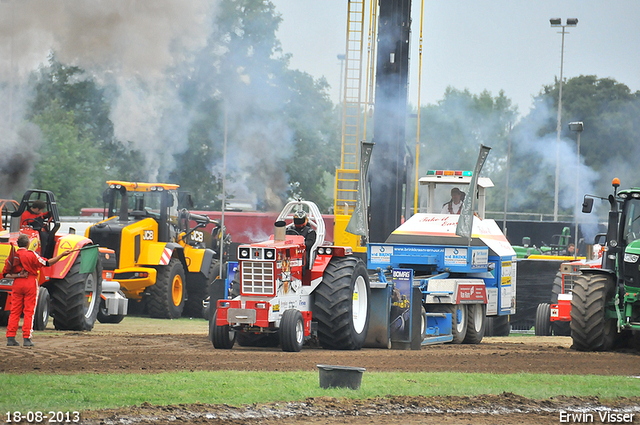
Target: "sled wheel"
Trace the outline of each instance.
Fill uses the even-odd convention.
[[[458,305],[448,304],[430,304],[428,307],[430,312],[439,313],[450,313],[452,318],[452,331],[453,339],[450,343],[458,344],[462,343],[466,335],[467,329],[467,310],[466,305],[456,304]]]
[[[479,344],[482,340],[484,336],[486,323],[486,304],[470,304],[468,306],[467,331],[463,343],[468,344]]]

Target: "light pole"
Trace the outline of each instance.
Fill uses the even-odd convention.
[[[341,101],[344,100],[343,87],[343,74],[344,62],[346,58],[346,54],[338,54],[337,57],[340,61],[341,68],[340,71],[341,71],[340,76],[340,81],[339,98]]]
[[[565,27],[576,27],[578,22],[578,18],[568,18],[565,25],[562,24],[561,18],[551,18],[550,21],[551,27],[562,27],[561,62],[559,84],[559,99],[558,104],[557,127],[556,159],[555,181],[554,200],[554,221],[558,221],[558,200],[559,194],[560,158],[559,149],[561,134],[562,95],[563,73],[563,57],[564,45]]]
[[[570,130],[577,132],[577,151],[576,158],[577,156],[576,165],[576,194],[575,217],[575,230],[574,253],[574,259],[577,259],[578,245],[578,213],[580,204],[579,193],[579,177],[580,155],[580,136],[583,129],[583,122],[570,122],[568,125]]]

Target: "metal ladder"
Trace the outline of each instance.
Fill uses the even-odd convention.
[[[361,98],[362,84],[362,66],[364,35],[365,0],[349,0],[348,5],[347,38],[345,60],[345,71],[342,126],[341,167],[336,172],[334,213],[337,214],[350,215],[355,207],[359,176],[359,155],[358,151],[361,134],[360,122],[362,102]],[[372,3],[375,8],[375,2]]]

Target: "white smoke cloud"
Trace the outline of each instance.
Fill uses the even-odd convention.
[[[205,45],[217,1],[209,0],[94,0],[88,1],[60,0],[6,0],[0,3],[0,74],[9,80],[5,84],[16,88],[19,81],[47,59],[49,53],[54,50],[61,63],[79,66],[99,81],[116,83],[117,94],[111,116],[116,138],[128,142],[148,156],[150,180],[157,178],[158,170],[164,159],[186,148],[186,130],[188,123],[188,114],[177,101],[177,88],[167,71],[187,61],[191,52]],[[11,108],[18,112],[22,107],[16,98]]]
[[[560,166],[558,200],[559,208],[570,209],[573,216],[567,220],[572,221],[573,217],[577,217],[581,231],[587,243],[592,243],[597,231],[599,218],[598,214],[583,214],[581,210],[584,194],[596,194],[596,185],[600,179],[599,173],[585,164],[583,156],[577,157],[577,139],[561,138],[559,143],[555,132],[539,136],[540,129],[545,128],[550,121],[555,123],[557,111],[552,108],[550,99],[546,102],[539,100],[530,114],[520,125],[519,131],[514,136],[513,146],[521,155],[527,158],[527,162],[522,164],[516,164],[516,167],[525,167],[534,164],[541,173],[526,182],[521,182],[510,188],[509,211],[516,211],[522,203],[530,201],[532,194],[537,191],[548,190],[549,182],[554,183],[556,174],[556,162]],[[555,195],[555,188],[551,186],[553,192],[549,195]]]

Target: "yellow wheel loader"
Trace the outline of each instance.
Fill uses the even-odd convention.
[[[184,314],[193,317],[202,317],[202,302],[208,293],[208,287],[218,276],[220,268],[219,259],[215,251],[206,247],[207,240],[212,236],[204,228],[212,221],[207,217],[191,214],[186,209],[178,210],[178,185],[173,184],[108,181],[108,188],[103,195],[106,207],[105,219],[87,229],[86,235],[99,245],[113,249],[116,254],[116,267],[113,278],[120,283],[121,289],[131,302],[141,302],[144,311],[151,317],[164,318],[177,318]],[[195,227],[189,228],[192,221],[196,223]]]

